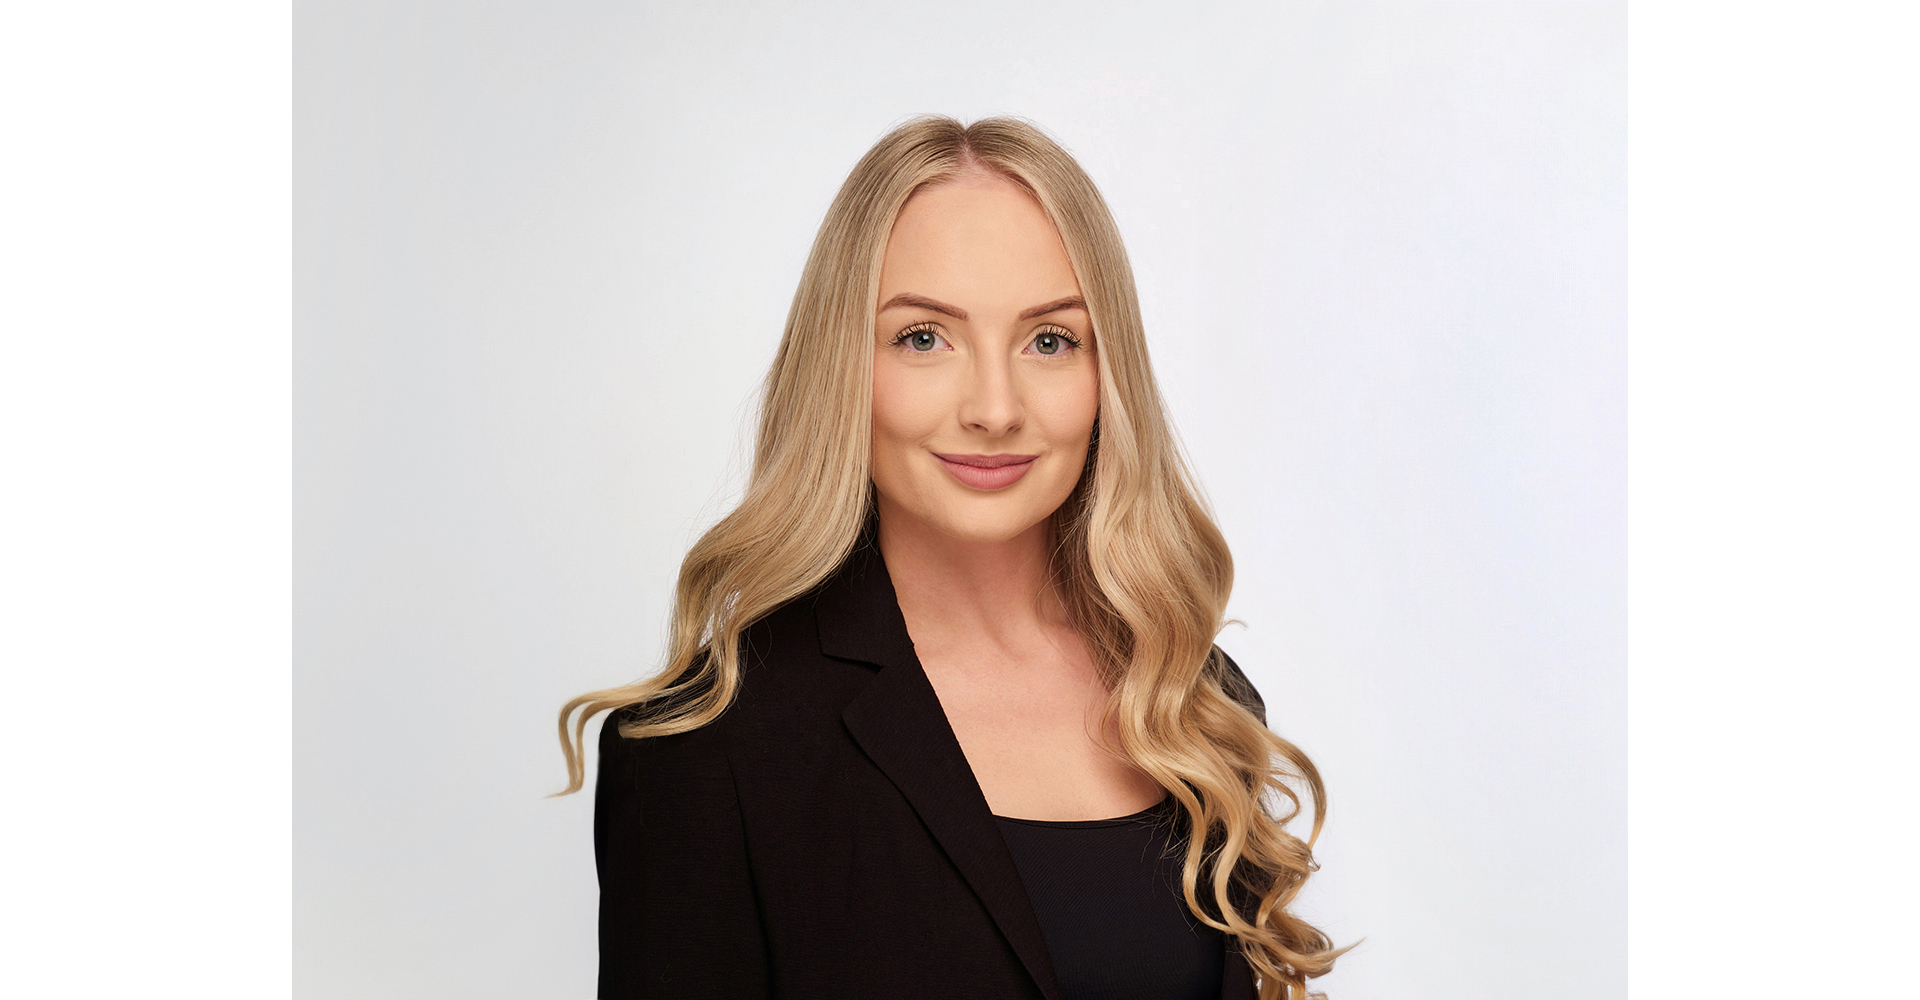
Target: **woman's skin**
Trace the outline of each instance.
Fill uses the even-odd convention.
[[[1096,735],[1107,692],[1078,633],[1071,628],[1047,580],[1048,520],[1072,490],[1082,472],[1098,410],[1099,386],[1091,319],[1059,235],[1031,195],[1000,176],[978,170],[916,193],[902,209],[885,250],[876,323],[872,463],[879,507],[879,543],[915,648],[991,809],[998,815],[1047,820],[1095,819],[1131,814],[1154,804],[1165,794],[1153,780],[1104,748]]]

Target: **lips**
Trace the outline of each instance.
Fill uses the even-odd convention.
[[[1017,482],[1031,467],[1038,455],[1001,454],[997,455],[935,454],[947,471],[963,484],[975,489],[986,490],[1003,489]]]

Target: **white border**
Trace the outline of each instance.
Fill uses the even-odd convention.
[[[0,492],[0,663],[5,663],[8,960],[0,964],[0,995],[285,997],[290,987],[290,10],[280,3],[12,4],[0,19],[0,92],[8,136],[0,191],[1,303],[0,418],[4,418],[6,489]]]
[[[1904,961],[1912,946],[1911,739],[1916,649],[1916,446],[1915,197],[1915,35],[1910,7],[1641,4],[1630,15],[1630,993],[1635,998],[1757,995],[1890,996],[1912,989]]]

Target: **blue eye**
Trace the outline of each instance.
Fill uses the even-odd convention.
[[[905,330],[894,339],[893,345],[902,346],[916,353],[928,353],[948,347],[947,341],[932,329],[922,327]]]
[[[1055,330],[1047,330],[1036,335],[1029,345],[1029,350],[1034,353],[1046,356],[1057,356],[1080,346],[1078,341],[1063,332]]]

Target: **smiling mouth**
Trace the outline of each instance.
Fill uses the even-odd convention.
[[[1023,476],[1039,456],[1010,454],[989,455],[935,454],[949,473],[963,484],[975,489],[996,490],[1010,486]]]

